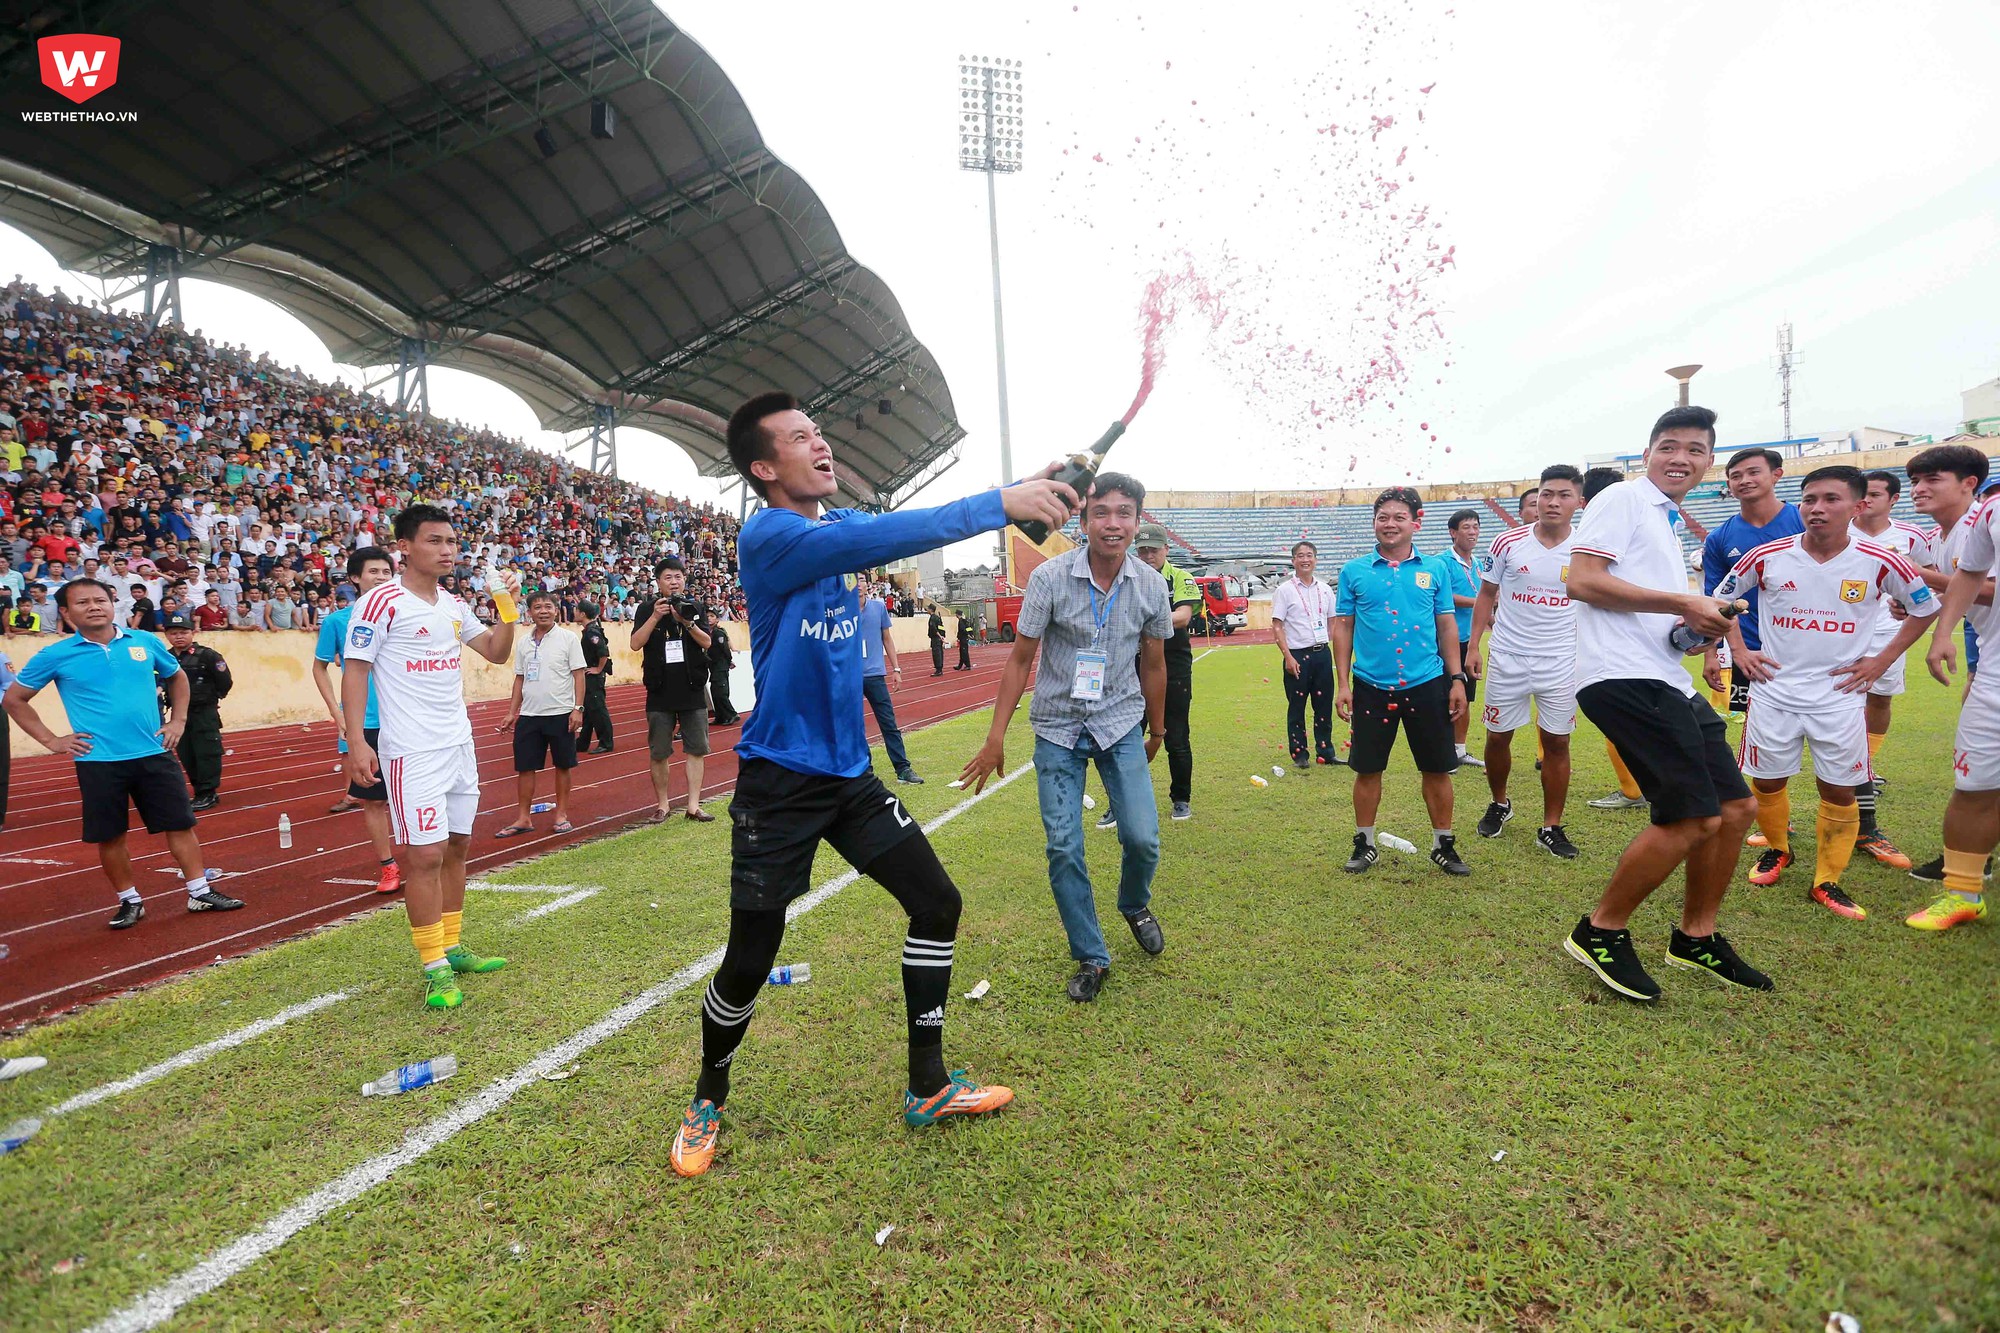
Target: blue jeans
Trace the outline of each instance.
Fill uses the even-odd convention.
[[[1094,758],[1118,824],[1117,831],[1122,850],[1118,908],[1127,916],[1147,907],[1160,853],[1158,814],[1144,744],[1143,723],[1109,747],[1101,750],[1086,730],[1071,749],[1037,736],[1034,756],[1052,892],[1076,961],[1109,967],[1110,959],[1099,925],[1085,858],[1083,795],[1087,764]]]
[[[865,676],[863,680],[864,696],[873,711],[882,735],[883,743],[897,776],[902,776],[911,771],[900,730],[894,715],[886,676]]]

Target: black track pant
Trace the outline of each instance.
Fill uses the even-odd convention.
[[[1189,722],[1192,694],[1192,658],[1169,653],[1166,660],[1167,675],[1165,697],[1165,743],[1170,776],[1170,800],[1174,802],[1190,801],[1193,764]]]
[[[1298,676],[1284,673],[1283,684],[1288,706],[1287,732],[1289,752],[1295,761],[1304,762],[1316,754],[1331,757],[1334,684],[1330,648],[1323,644],[1291,653],[1300,668]],[[1309,699],[1313,716],[1313,748],[1309,753],[1305,723],[1305,711]]]

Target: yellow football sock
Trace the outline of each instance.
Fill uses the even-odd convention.
[[[447,950],[457,946],[460,942],[462,911],[447,911],[442,913],[441,927],[443,948]]]
[[[1710,702],[1715,710],[1726,717],[1729,707],[1733,668],[1724,667],[1720,672],[1721,687],[1710,691]]]
[[[1759,789],[1755,791],[1758,827],[1765,836],[1770,848],[1782,852],[1790,852],[1789,838],[1790,804],[1788,788],[1782,788],[1772,793]]]
[[[442,923],[434,923],[425,926],[411,925],[410,929],[413,942],[419,955],[421,964],[427,969],[435,964],[442,964],[445,958],[444,927]]]
[[[1980,853],[1956,851],[1948,847],[1943,852],[1945,889],[1973,904],[1982,901],[1985,855]]]
[[[1837,805],[1821,800],[1817,820],[1817,845],[1813,884],[1839,883],[1849,865],[1854,848],[1859,824],[1859,810],[1855,804]]]
[[[1640,788],[1615,746],[1607,739],[1606,749],[1621,792],[1628,799],[1638,800],[1642,795]]]
[[[1867,750],[1871,768],[1881,746],[1886,739],[1886,733],[1877,733],[1869,732],[1867,736]]]

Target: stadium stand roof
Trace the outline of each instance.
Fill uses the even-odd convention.
[[[306,6],[275,0],[36,3],[1,28],[0,217],[34,236],[71,270],[135,281],[164,264],[267,297],[309,324],[342,363],[393,366],[414,356],[488,375],[523,395],[547,429],[586,429],[609,407],[615,420],[658,431],[684,446],[709,476],[730,474],[721,434],[728,412],[751,393],[775,386],[797,393],[837,442],[844,490],[864,504],[896,504],[952,464],[962,435],[940,367],[912,333],[886,284],[847,254],[831,217],[804,180],[767,150],[745,104],[716,62],[648,0],[366,0]],[[17,112],[68,107],[39,83],[37,36],[98,31],[123,41],[117,84],[89,107],[138,113],[132,125],[23,123]],[[594,133],[597,102],[616,114],[611,138]]]

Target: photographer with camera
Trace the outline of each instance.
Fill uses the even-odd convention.
[[[662,822],[673,813],[669,796],[674,738],[678,732],[686,758],[688,789],[685,817],[693,822],[710,823],[715,818],[700,807],[703,776],[709,745],[706,689],[711,638],[704,608],[686,594],[685,567],[679,558],[665,555],[655,565],[657,596],[636,607],[631,647],[641,654],[652,781],[659,807],[652,822]]]

